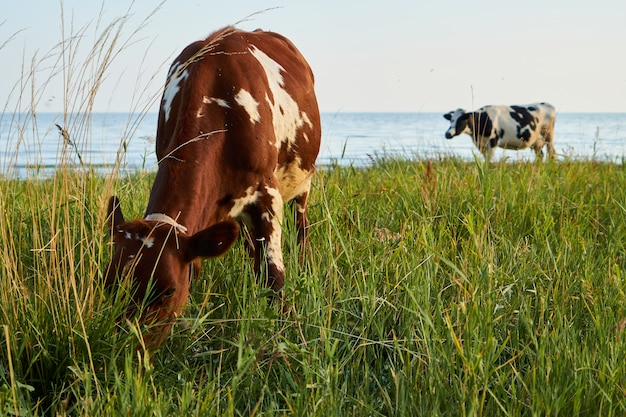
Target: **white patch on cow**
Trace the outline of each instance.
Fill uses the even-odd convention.
[[[304,112],[301,113],[303,122],[307,124],[311,130],[314,126],[313,124],[306,113]]]
[[[229,104],[226,100],[218,98],[203,96],[203,103],[208,104],[210,104],[214,103],[221,107],[226,109],[230,109],[231,108]]]
[[[264,213],[261,219],[272,223],[272,232],[269,237],[267,244],[267,256],[270,263],[274,264],[278,271],[284,271],[284,266],[281,245],[281,226],[282,218],[283,200],[278,189],[267,187],[266,185],[266,193],[272,197],[272,202],[271,207],[272,213]]]
[[[266,95],[265,99],[270,106],[272,113],[276,142],[272,144],[278,149],[286,142],[290,148],[296,142],[297,132],[305,123],[312,127],[310,120],[305,113],[300,111],[298,104],[284,88],[284,81],[281,71],[285,71],[283,67],[263,52],[254,46],[249,49],[251,53],[264,69],[269,86],[273,99]]]
[[[255,187],[251,186],[247,190],[244,196],[233,200],[233,206],[229,212],[229,216],[233,218],[238,217],[245,207],[256,202],[261,194],[258,190],[255,190]]]
[[[251,123],[254,124],[260,121],[261,119],[258,109],[259,104],[252,96],[247,90],[241,89],[235,97],[235,101],[248,113]]]
[[[305,192],[309,191],[311,183],[311,179],[315,171],[309,171],[301,169],[301,157],[297,157],[291,164],[277,167],[274,174],[278,181],[280,192],[284,201],[289,201]]]
[[[150,237],[145,237],[142,239],[141,240],[146,248],[150,248],[153,247],[154,243],[154,237]]]
[[[231,108],[229,104],[226,100],[218,98],[203,96],[202,100],[203,104],[210,104],[214,103],[221,107],[226,109],[230,109]],[[204,107],[205,106],[200,106],[202,107],[199,107],[196,113],[196,118],[201,118],[205,116]]]
[[[162,110],[165,114],[165,121],[168,121],[171,111],[171,107],[174,99],[180,90],[180,83],[189,76],[189,73],[186,69],[179,73],[179,69],[182,65],[182,63],[175,63],[170,69],[167,79],[168,80],[164,91],[162,102]]]
[[[123,231],[124,235],[127,240],[135,240],[141,242],[142,242],[145,247],[150,248],[154,245],[154,237],[148,236],[143,236],[139,234],[132,234],[127,231]]]

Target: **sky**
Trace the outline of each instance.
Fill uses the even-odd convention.
[[[185,46],[230,23],[247,30],[261,28],[280,32],[292,40],[307,59],[315,74],[317,98],[322,112],[446,112],[459,107],[471,109],[490,104],[524,104],[547,100],[561,112],[626,112],[626,3],[622,0],[575,1],[564,0],[509,2],[486,0],[461,1],[371,0],[348,1],[238,0],[221,1],[169,0],[159,6],[154,0],[120,1],[65,0],[61,1],[21,0],[4,3],[0,20],[0,108],[15,110],[33,103],[39,112],[63,110],[64,103],[90,99],[88,94],[81,93],[81,80],[89,80],[98,70],[101,62],[90,54],[96,39],[101,39],[107,24],[121,29],[118,41],[123,46],[106,72],[93,103],[93,111],[115,111],[156,110],[169,64]],[[68,46],[62,50],[57,47],[63,39]],[[64,79],[70,79],[70,89],[64,89]],[[97,45],[100,56],[108,48]]]

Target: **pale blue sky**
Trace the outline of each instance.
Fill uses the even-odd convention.
[[[324,0],[300,2],[281,0],[178,1],[169,0],[133,38],[134,43],[124,49],[111,68],[97,98],[95,111],[127,111],[135,109],[151,97],[159,96],[170,60],[186,45],[225,25],[235,23],[253,13],[272,8],[239,24],[242,29],[264,28],[280,32],[292,39],[309,61],[316,76],[316,87],[321,110],[326,112],[377,111],[444,112],[458,107],[473,108],[488,104],[521,104],[539,101],[550,101],[561,112],[626,112],[626,3],[622,0],[601,0],[593,2],[573,2],[569,0],[506,2],[491,0],[422,2],[413,0],[355,1]],[[14,110],[16,93],[9,91],[21,77],[23,61],[29,67],[33,53],[42,58],[61,38],[61,1],[22,0],[3,4],[0,20],[0,46],[19,31],[0,51],[0,107]],[[82,45],[90,45],[102,3],[97,1],[64,0],[66,34],[73,19],[74,32],[90,23]],[[39,111],[55,111],[62,107],[62,77],[57,75],[45,88],[37,107]],[[123,28],[122,37],[128,37],[157,4],[151,0],[136,0],[131,8],[133,15]],[[105,0],[102,21],[107,24],[127,13],[129,1]],[[38,65],[37,88],[47,79],[46,71],[53,66],[54,57]],[[76,62],[87,60],[85,53],[80,48],[75,57]]]

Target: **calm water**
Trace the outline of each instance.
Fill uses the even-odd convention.
[[[444,134],[450,123],[439,113],[366,114],[362,113],[346,114],[323,114],[323,127],[322,162],[334,161],[344,164],[368,164],[372,157],[384,155],[399,155],[422,159],[446,156],[455,156],[471,160],[479,153],[470,136],[462,135],[449,140],[445,139]],[[555,148],[559,158],[594,158],[622,162],[622,158],[626,156],[626,113],[566,113],[557,115],[555,127]],[[534,159],[534,152],[530,150],[517,151],[497,149],[494,161],[506,158],[511,160]]]
[[[95,114],[75,115],[64,121],[61,116],[53,114],[38,114],[35,120],[29,116],[3,115],[0,119],[0,174],[10,176],[31,176],[44,175],[60,163],[94,165],[105,173],[118,163],[126,170],[156,169],[154,150],[157,114],[133,115],[118,113]],[[471,160],[477,152],[469,136],[464,135],[448,140],[443,137],[449,123],[438,113],[324,113],[322,117],[323,136],[318,164],[323,165],[334,163],[345,165],[366,166],[374,159],[384,156],[400,156],[410,158],[437,158],[447,156],[455,156]],[[564,113],[557,115],[555,130],[555,147],[559,158],[593,158],[621,163],[626,154],[626,113]],[[532,150],[511,151],[497,150],[494,160],[505,158],[514,160],[535,158]],[[66,126],[72,143],[67,146],[55,124]]]

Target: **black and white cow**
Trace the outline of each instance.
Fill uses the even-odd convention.
[[[542,148],[547,145],[549,156],[554,157],[555,153],[553,144],[554,128],[556,113],[555,108],[547,103],[538,103],[529,105],[514,105],[510,106],[500,105],[485,106],[473,112],[467,112],[461,108],[445,114],[444,118],[450,121],[451,125],[445,134],[447,140],[464,133],[471,136],[474,143],[487,160],[491,161],[496,147],[519,150],[532,147],[539,159],[543,157]]]

